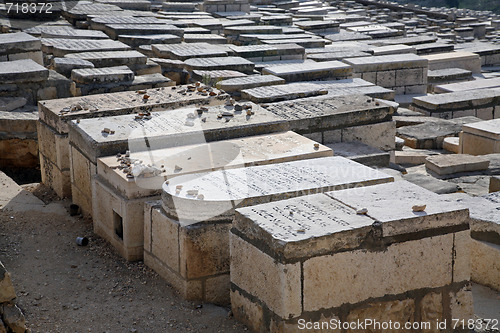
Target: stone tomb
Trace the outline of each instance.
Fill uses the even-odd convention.
[[[191,58],[184,61],[186,70],[191,72],[195,70],[233,70],[241,72],[247,74],[252,74],[255,66],[253,62],[241,57],[227,56],[229,57],[221,57],[199,58]]]
[[[324,144],[343,142],[361,142],[383,150],[393,150],[395,145],[394,140],[396,128],[392,118],[393,109],[388,105],[363,95],[351,95],[314,100],[308,99],[297,101],[288,101],[271,104],[267,107],[268,111],[287,121],[291,130]]]
[[[364,322],[366,318],[380,322],[398,322],[402,327],[407,322],[428,322],[433,326],[427,331],[436,331],[436,320],[451,322],[452,318],[465,320],[473,318],[472,295],[470,283],[469,232],[469,211],[461,206],[448,203],[438,195],[405,181],[312,195],[237,209],[230,235],[231,306],[235,317],[255,332],[299,332],[300,322]],[[412,206],[421,204],[426,205],[425,211],[413,211]],[[361,330],[380,332],[372,326]],[[329,326],[332,332],[343,331]],[[446,332],[452,332],[449,325]]]
[[[221,89],[229,93],[240,94],[241,90],[248,89],[265,86],[280,85],[284,84],[285,80],[281,78],[271,75],[253,75],[249,76],[229,79],[220,81],[216,84],[217,88]]]
[[[253,62],[260,62],[284,60],[304,59],[305,55],[305,50],[303,47],[296,44],[282,44],[280,45],[259,45],[237,46],[230,46],[230,47],[236,55],[247,59]]]
[[[457,118],[467,116],[473,116],[485,120],[490,120],[496,118],[500,118],[500,108],[497,106],[500,101],[500,89],[477,89],[479,90],[462,91],[450,93],[423,96],[419,97],[414,97],[410,109],[421,113],[425,115],[447,119]]]
[[[165,109],[172,109],[194,104],[201,105],[214,105],[223,104],[229,95],[217,92],[216,96],[205,96],[200,93],[191,93],[186,91],[187,86],[179,86],[145,90],[141,93],[137,92],[122,92],[107,94],[59,99],[43,101],[39,103],[38,139],[40,150],[40,161],[42,177],[42,182],[53,189],[60,197],[71,197],[69,147],[68,134],[68,122],[77,119],[102,117],[139,112],[148,112]],[[150,96],[144,100],[144,95]]]
[[[94,119],[83,119],[79,122],[73,120],[69,129],[70,160],[71,170],[71,190],[73,202],[79,205],[85,214],[92,214],[92,191],[91,184],[92,178],[97,172],[97,158],[129,151],[143,151],[216,141],[288,130],[288,123],[275,115],[252,103],[246,103],[250,109],[238,110],[231,106],[217,106],[200,109],[195,107],[171,110],[163,112],[154,112],[144,117],[133,115],[125,115]]]
[[[154,53],[157,57],[184,61],[190,58],[223,57],[228,57],[228,48],[224,46],[214,45],[206,43],[190,43],[188,44],[153,44],[152,49]]]
[[[428,66],[429,70],[437,70],[449,68],[459,68],[471,71],[473,73],[481,73],[481,61],[480,56],[474,53],[461,51],[463,52],[455,52],[443,53],[427,55],[421,56],[429,61],[429,65]]]
[[[266,67],[262,70],[262,74],[271,74],[282,78],[286,80],[286,82],[294,82],[301,81],[346,79],[352,76],[352,67],[339,61],[326,61],[316,63],[314,62],[298,64],[289,64],[272,66]]]
[[[125,259],[130,260],[143,259],[144,202],[159,199],[163,182],[168,179],[185,174],[277,163],[321,157],[333,156],[331,149],[321,145],[315,149],[315,142],[293,132],[285,132],[273,134],[247,137],[239,139],[226,140],[207,143],[154,150],[146,152],[135,152],[130,155],[133,160],[142,160],[141,166],[152,165],[161,170],[166,170],[155,176],[148,177],[140,175],[135,178],[128,175],[115,167],[120,164],[116,155],[97,159],[97,175],[93,182],[93,220],[95,232],[112,244]],[[154,252],[160,259],[166,254]],[[148,254],[153,255],[150,248]]]
[[[41,50],[41,40],[23,32],[18,33],[9,33],[0,35],[0,61],[11,61],[25,59],[31,59],[43,66],[43,58]]]
[[[398,94],[424,94],[427,90],[427,81],[428,61],[421,57],[410,53],[403,56],[399,55],[390,55],[352,58],[344,59],[344,62],[353,67],[353,76],[358,77],[382,87],[394,90]]]
[[[47,54],[51,54],[57,57],[62,57],[67,54],[72,53],[103,51],[119,51],[130,50],[129,46],[121,42],[107,39],[108,40],[77,39],[44,38],[42,41],[42,51]]]
[[[491,120],[464,125],[460,141],[461,151],[463,154],[482,155],[500,153],[500,119]]]
[[[144,261],[162,276],[188,300],[199,300],[226,305],[229,301],[229,231],[236,208],[326,191],[365,186],[393,181],[392,177],[342,157],[324,157],[310,160],[289,162],[277,164],[188,175],[173,178],[163,185],[161,206],[146,206],[145,215],[145,228]]]

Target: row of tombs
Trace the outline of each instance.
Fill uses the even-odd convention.
[[[450,195],[439,195],[403,180],[399,181],[376,169],[333,154],[333,143],[359,141],[384,150],[394,149],[395,126],[392,117],[394,108],[380,100],[361,95],[301,100],[260,105],[249,102],[236,102],[225,93],[214,88],[211,95],[179,94],[180,86],[140,91],[41,101],[38,128],[43,183],[50,185],[61,197],[71,197],[84,214],[92,217],[95,232],[109,242],[126,260],[143,260],[186,299],[231,306],[234,316],[255,331],[291,332],[298,330],[301,320],[350,322],[366,318],[404,322],[416,321],[437,323],[445,320],[473,318],[471,280],[500,290],[500,233],[499,222],[500,192],[494,192],[476,202]],[[500,119],[483,121],[481,129],[462,134],[463,146],[499,151],[500,139],[496,133]],[[485,208],[480,211],[468,211],[474,203]],[[147,105],[139,98],[143,93],[151,96]]]

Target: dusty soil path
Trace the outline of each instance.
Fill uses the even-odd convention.
[[[228,315],[228,309],[206,304],[197,304],[183,300],[155,273],[141,262],[129,263],[119,257],[107,243],[93,234],[91,222],[82,219],[56,213],[0,211],[0,259],[11,273],[18,297],[18,305],[24,312],[31,332],[108,332],[112,333],[131,332],[241,332],[247,329]],[[77,246],[75,240],[77,236],[87,236],[90,240],[89,245],[84,247]]]

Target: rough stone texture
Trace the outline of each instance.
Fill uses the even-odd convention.
[[[490,194],[491,192],[495,192],[500,191],[500,176],[491,176],[490,181],[489,190]]]
[[[491,154],[500,152],[500,119],[495,119],[476,123],[463,125],[463,133],[461,139],[462,154],[480,155]]]
[[[354,303],[372,297],[381,297],[387,294],[399,294],[411,290],[423,288],[435,288],[450,284],[452,280],[452,260],[451,251],[453,247],[453,235],[442,236],[423,239],[417,242],[411,242],[393,245],[386,250],[384,256],[364,250],[360,250],[309,259],[304,264],[304,311],[316,311],[322,308],[328,308],[337,307],[345,303]],[[349,289],[337,288],[343,281],[351,281]],[[426,262],[425,266],[415,265],[416,262]],[[336,270],[335,267],[345,267],[341,270]],[[385,274],[388,270],[392,274]]]
[[[371,319],[380,322],[387,322],[392,321],[393,323],[397,322],[403,325],[407,322],[411,322],[415,320],[414,316],[415,306],[414,300],[409,299],[398,301],[393,301],[374,303],[369,304],[362,308],[358,308],[350,312],[347,316],[347,322],[357,322],[358,320],[363,321],[367,319]],[[395,329],[384,329],[380,330],[372,327],[367,327],[363,332],[371,333],[380,332],[395,333],[399,331]],[[354,329],[350,329],[345,332],[352,333],[360,330]]]
[[[446,154],[442,155],[438,155],[432,156],[427,157],[425,165],[430,170],[440,175],[448,175],[456,173],[477,171],[484,170],[488,169],[490,162],[489,160],[483,157],[464,154]]]
[[[250,324],[257,331],[280,328],[295,332],[291,326],[304,316],[318,321],[326,313],[332,317],[343,315],[343,321],[354,321],[366,318],[404,323],[425,318],[432,320],[447,318],[451,314],[463,318],[472,311],[471,291],[462,287],[469,283],[469,254],[468,210],[457,204],[453,204],[416,186],[403,181],[312,195],[237,209],[231,232],[231,287],[235,302],[233,306],[235,316],[248,322],[253,319],[244,315],[246,306],[259,316],[254,317],[258,321]],[[269,281],[271,269],[259,267],[254,261],[266,260],[275,272],[273,287],[263,291],[261,287],[265,280]],[[427,204],[424,212],[412,212],[412,205]],[[383,332],[388,331],[368,327],[365,332]],[[297,299],[302,301],[302,307],[295,313]]]
[[[471,244],[471,275],[472,281],[489,287],[498,291],[500,291],[500,246],[498,245],[472,239]]]

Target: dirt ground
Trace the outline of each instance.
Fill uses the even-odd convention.
[[[118,256],[106,242],[93,234],[91,222],[85,220],[80,217],[71,217],[54,213],[26,212],[17,213],[0,211],[0,259],[11,274],[18,297],[17,302],[25,314],[30,332],[111,332],[241,332],[247,329],[231,317],[228,309],[208,304],[201,304],[184,301],[153,271],[140,262],[130,263]],[[87,236],[90,240],[88,247],[78,246],[74,240],[79,236]]]

